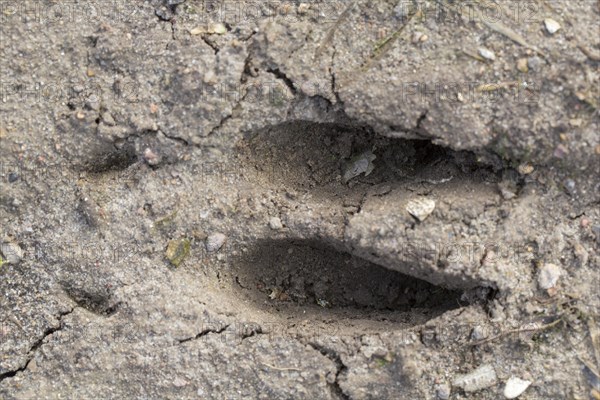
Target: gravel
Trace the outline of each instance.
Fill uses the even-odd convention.
[[[512,377],[507,380],[503,393],[506,399],[513,399],[517,398],[524,393],[527,388],[531,385],[532,381],[523,380],[517,377]]]
[[[543,290],[547,290],[555,287],[558,281],[562,274],[561,268],[554,264],[550,263],[546,264],[540,269],[538,277],[538,284],[539,288]]]
[[[206,248],[208,252],[215,252],[221,249],[225,243],[227,239],[227,237],[224,233],[216,232],[218,233],[213,233],[208,236],[206,240]]]
[[[467,374],[459,375],[455,377],[452,383],[453,385],[461,388],[466,392],[475,392],[493,386],[497,384],[497,378],[496,373],[492,365],[488,364],[484,364]]]

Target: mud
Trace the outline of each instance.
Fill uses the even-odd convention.
[[[52,1],[2,2],[0,31],[2,100],[0,104],[0,238],[2,242],[0,321],[0,391],[2,398],[345,399],[499,399],[512,376],[532,383],[518,399],[591,399],[598,397],[599,344],[600,143],[598,113],[599,10],[597,1],[472,2],[468,8],[451,1],[306,2],[232,2],[233,11],[211,1],[152,1],[58,4]],[[497,376],[471,392],[452,383],[483,366]],[[551,35],[543,22],[550,17],[562,27]]]

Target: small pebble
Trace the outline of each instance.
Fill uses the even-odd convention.
[[[471,338],[474,340],[479,341],[485,339],[487,336],[484,328],[483,327],[478,325],[479,326],[475,326],[473,330],[472,329]]]
[[[517,68],[520,72],[527,73],[529,70],[528,64],[528,60],[526,58],[522,58],[517,61]]]
[[[497,383],[497,375],[492,365],[488,364],[484,364],[468,374],[458,375],[453,381],[453,385],[461,388],[466,392],[474,392],[493,386]]]
[[[19,179],[19,175],[17,173],[13,172],[10,172],[8,176],[8,181],[9,183],[13,183],[17,181]]]
[[[425,42],[429,39],[428,35],[421,32],[416,31],[413,35],[412,40],[413,43],[417,43],[421,42],[421,43]]]
[[[505,200],[510,200],[516,197],[516,194],[511,190],[505,186],[503,185],[499,185],[499,189],[502,196]]]
[[[597,242],[600,243],[600,225],[594,225],[592,228],[592,232],[594,233]]]
[[[94,95],[95,96],[90,96],[85,102],[85,107],[88,109],[95,111],[99,111],[100,105],[100,103],[97,97]]]
[[[166,257],[173,266],[178,267],[188,255],[190,251],[191,244],[188,239],[182,239],[180,240],[173,240],[169,241],[165,254]]]
[[[560,24],[556,21],[550,18],[548,18],[544,20],[545,27],[547,31],[549,34],[553,34],[560,30],[561,28]]]
[[[184,386],[188,385],[188,382],[184,379],[178,376],[173,380],[173,385],[178,388],[184,387]]]
[[[225,34],[227,31],[227,29],[225,25],[221,23],[215,23],[215,24],[210,25],[208,33],[212,33],[220,35]]]
[[[227,236],[222,233],[217,232],[210,235],[208,237],[206,241],[206,247],[208,252],[215,252],[219,250],[224,244],[227,238]]]
[[[272,217],[271,219],[270,217],[269,224],[270,228],[274,230],[281,230],[283,227],[283,225],[279,217]]]
[[[554,152],[554,156],[557,158],[562,159],[566,157],[569,153],[569,151],[567,147],[563,144],[559,144],[556,148]]]
[[[437,342],[437,336],[435,330],[435,328],[429,327],[425,327],[421,332],[421,341],[425,346],[429,347],[433,347]]]
[[[507,380],[506,385],[504,391],[504,397],[507,399],[514,399],[518,397],[531,385],[532,381],[523,380],[517,377],[512,377]]]
[[[535,56],[537,57],[530,57],[527,62],[529,69],[534,70],[538,70],[542,63],[542,61],[539,57]]]
[[[583,217],[580,222],[580,226],[583,228],[587,228],[585,227],[589,226],[590,220],[584,217]]]
[[[494,61],[496,58],[495,53],[490,50],[487,49],[482,47],[483,48],[479,48],[478,51],[480,56],[487,60]]]
[[[344,166],[343,171],[343,179],[346,184],[352,179],[362,174],[365,176],[369,176],[374,169],[374,165],[373,162],[377,157],[369,150],[354,157]]]
[[[299,14],[303,14],[307,13],[311,6],[309,3],[300,3],[298,6],[298,12]]]
[[[582,126],[584,122],[582,119],[578,118],[573,118],[569,120],[569,124],[573,127],[580,127]]]
[[[571,179],[567,179],[564,183],[564,185],[563,185],[566,191],[569,195],[573,197],[577,194],[576,191],[576,185],[575,181]]]
[[[15,243],[11,242],[3,242],[1,246],[1,251],[3,258],[7,264],[17,265],[22,259],[24,254],[22,249]]]
[[[144,151],[144,159],[149,165],[154,166],[158,165],[161,161],[161,157],[157,154],[151,149],[147,147]]]
[[[522,175],[527,175],[531,174],[534,170],[534,167],[530,164],[525,163],[518,166],[518,172]]]
[[[116,124],[114,119],[112,115],[108,112],[106,112],[102,114],[102,120],[105,124],[109,126],[113,126]]]
[[[555,287],[562,273],[560,268],[554,264],[548,263],[543,266],[540,271],[538,277],[538,285],[542,290],[546,290],[551,289]]]
[[[213,70],[208,70],[203,77],[203,82],[206,84],[216,84],[218,81],[217,76],[214,72]]]
[[[451,392],[451,388],[449,384],[445,383],[444,384],[440,384],[436,385],[436,394],[438,399],[443,400],[448,400],[450,397]]]
[[[409,201],[405,209],[409,213],[420,221],[424,221],[434,210],[436,205],[435,201],[433,199],[425,198],[417,198]]]
[[[163,6],[155,10],[155,15],[164,21],[170,21],[173,17],[174,15],[172,11],[167,7]]]

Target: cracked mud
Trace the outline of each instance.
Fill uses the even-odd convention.
[[[599,257],[600,229],[600,149],[598,101],[599,8],[596,1],[531,1],[522,10],[509,1],[495,2],[498,19],[485,19],[490,5],[475,1],[467,11],[452,1],[246,2],[175,0],[64,4],[45,1],[0,3],[0,150],[0,397],[8,399],[68,398],[279,399],[498,399],[520,389],[519,399],[595,399],[600,397]]]

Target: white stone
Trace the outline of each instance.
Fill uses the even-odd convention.
[[[468,374],[458,375],[453,381],[453,385],[461,388],[466,392],[473,392],[493,386],[497,383],[497,375],[492,365],[488,364],[484,364]]]
[[[504,391],[504,395],[506,399],[514,399],[518,397],[531,385],[532,381],[523,380],[517,377],[512,377],[507,380],[506,385]]]
[[[450,397],[451,393],[451,389],[450,385],[443,383],[445,384],[440,384],[436,386],[436,394],[438,399],[443,400],[448,400]]]
[[[556,286],[558,280],[562,274],[561,268],[554,264],[548,263],[543,266],[540,271],[538,277],[538,285],[540,289],[547,290],[552,288]]]
[[[557,32],[557,31],[561,29],[561,25],[556,21],[550,18],[548,18],[544,20],[545,27],[546,29],[549,34],[553,34]]]
[[[3,242],[1,246],[1,252],[6,263],[14,265],[18,264],[22,259],[24,254],[22,249],[15,243],[11,242]]]
[[[270,228],[274,230],[281,230],[283,227],[283,225],[279,217],[272,217],[271,219],[270,217],[269,224]]]
[[[227,29],[225,25],[221,23],[213,23],[209,28],[209,33],[212,33],[221,35],[226,33],[227,31]]]
[[[495,53],[492,51],[485,48],[479,48],[478,51],[480,56],[487,60],[494,61],[496,58]]]
[[[474,327],[471,334],[472,339],[473,339],[477,341],[485,339],[487,336],[485,329],[482,326],[478,325]]]
[[[206,243],[206,247],[208,252],[214,252],[219,250],[224,244],[227,238],[226,235],[217,232],[212,234],[208,236]]]
[[[362,174],[366,176],[370,175],[374,168],[373,162],[377,157],[370,151],[366,151],[354,157],[345,165],[343,173],[343,178],[345,183],[349,182],[352,179]]]
[[[434,211],[436,203],[433,199],[425,198],[418,198],[409,201],[406,207],[406,211],[408,212],[420,221],[423,221]]]

